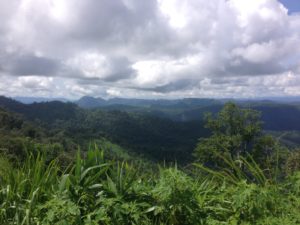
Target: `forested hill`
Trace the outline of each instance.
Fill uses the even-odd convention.
[[[1,105],[11,110],[25,115],[31,119],[39,119],[43,121],[52,122],[58,119],[67,120],[77,118],[81,118],[86,110],[83,109],[100,109],[103,111],[120,111],[124,112],[170,119],[174,121],[201,121],[206,112],[216,113],[221,110],[226,100],[204,99],[191,98],[172,100],[152,100],[115,98],[107,100],[86,96],[73,103],[63,103],[59,101],[53,101],[28,104],[23,104],[15,100],[0,96],[0,105]],[[289,131],[293,130],[300,131],[300,103],[296,102],[292,102],[256,100],[250,101],[236,101],[236,103],[242,107],[255,109],[261,112],[262,121],[264,122],[263,128],[266,130],[281,131]]]
[[[219,112],[227,101],[233,101],[243,108],[251,108],[260,111],[264,124],[263,126],[265,130],[285,131],[294,130],[300,131],[300,103],[296,102],[271,101],[261,100],[234,100],[226,99],[222,100],[189,98],[173,100],[153,100],[131,99],[121,99],[119,98],[107,100],[85,96],[74,103],[83,108],[96,108],[104,110],[118,110],[128,112],[136,112],[170,119],[176,121],[197,121],[202,120],[205,113],[210,112],[215,113]]]
[[[45,102],[28,104],[24,104],[10,98],[7,98],[3,96],[0,96],[0,106],[14,112],[21,114],[26,118],[30,120],[40,120],[47,123],[51,123],[57,120],[68,120],[80,117],[84,113],[78,106],[72,103],[65,103],[58,101]]]
[[[105,138],[112,142],[120,145],[136,153],[144,155],[155,160],[163,160],[185,162],[189,162],[192,158],[191,154],[199,138],[208,136],[209,132],[205,129],[202,121],[204,113],[209,112],[216,113],[223,107],[223,102],[205,99],[199,100],[194,99],[176,100],[160,100],[162,101],[150,100],[127,100],[115,99],[114,102],[119,103],[95,109],[85,109],[80,107],[74,103],[65,103],[57,101],[27,104],[23,104],[17,101],[2,96],[0,99],[0,106],[9,111],[20,114],[25,119],[34,122],[35,125],[48,131],[45,136],[50,136],[55,142],[62,143],[65,149],[69,149],[78,144],[84,148],[92,141]],[[271,102],[241,102],[238,104],[248,109],[250,107],[261,112],[265,130],[272,131],[277,136],[290,146],[296,146],[299,144],[300,128],[300,111],[298,105],[294,104],[282,104]],[[288,133],[295,130],[297,132]],[[283,136],[281,132],[285,132]],[[144,105],[146,102],[148,106]]]
[[[56,102],[24,105],[7,98],[1,98],[0,117],[0,224],[109,224],[148,225],[152,224],[185,225],[204,224],[210,225],[221,224],[299,224],[300,220],[299,181],[300,183],[299,168],[300,151],[296,149],[289,149],[279,144],[273,137],[262,132],[258,111],[242,108],[233,103],[227,103],[220,112],[213,116],[207,116],[205,123],[211,134],[200,140],[196,140],[208,133],[200,122],[179,122],[137,113],[101,110],[84,110],[73,104]],[[173,163],[155,164],[153,160],[161,161],[166,159]],[[128,147],[131,151],[111,143],[107,139]],[[97,141],[87,149],[83,148],[92,140]],[[82,147],[83,152],[77,149],[78,144]],[[50,120],[44,114],[51,115]],[[190,158],[192,151],[195,158]]]
[[[62,142],[66,139],[83,147],[87,145],[92,141],[102,138],[105,138],[124,147],[125,147],[136,153],[144,155],[155,160],[165,160],[169,161],[180,160],[180,162],[188,162],[191,158],[191,154],[199,138],[207,135],[207,130],[203,128],[202,121],[194,122],[178,122],[167,119],[152,116],[139,113],[131,113],[114,110],[110,111],[104,110],[85,110],[72,103],[53,102],[35,103],[26,105],[5,97],[0,97],[0,106],[8,110],[19,114],[26,119],[34,122],[39,126],[47,129],[57,142]]]

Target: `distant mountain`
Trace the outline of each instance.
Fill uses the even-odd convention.
[[[280,103],[269,101],[256,101],[247,102],[237,102],[240,106],[246,108],[250,108],[259,111],[261,114],[261,118],[263,122],[263,128],[266,130],[281,131],[296,130],[300,131],[300,104],[290,103]],[[189,109],[179,113],[170,117],[174,120],[183,121],[202,120],[205,113],[207,112],[216,113],[222,109],[222,105],[217,104],[213,105],[200,107],[193,109]]]
[[[224,103],[222,101],[213,99],[198,98],[170,99],[137,99],[115,98],[105,100],[101,98],[97,98],[86,96],[75,102],[79,107],[87,109],[94,109],[98,108],[106,111],[117,110],[125,112],[130,112],[143,114],[147,114],[152,116],[156,116],[162,118],[166,118],[170,119],[174,121],[181,121],[202,120],[204,113],[208,111],[215,112],[219,111],[222,107]]]
[[[215,113],[219,112],[226,101],[233,101],[242,107],[255,109],[261,112],[262,119],[264,122],[264,129],[277,131],[298,130],[300,131],[300,103],[295,102],[297,98],[289,98],[290,102],[276,101],[269,100],[241,99],[223,99],[219,100],[213,99],[189,98],[172,100],[162,99],[154,100],[156,99],[131,99],[115,98],[107,100],[99,98],[87,97],[87,96],[80,99],[76,104],[84,108],[100,108],[106,111],[117,110],[125,112],[129,112],[152,115],[157,117],[170,119],[174,121],[178,121],[182,122],[189,121],[202,121],[204,114],[208,112]]]
[[[208,99],[202,99],[190,98],[173,100],[133,99],[114,98],[108,100],[86,96],[73,103],[64,103],[59,101],[45,102],[41,103],[23,104],[13,99],[1,96],[0,99],[0,106],[4,107],[12,111],[23,114],[29,119],[34,118],[49,121],[53,121],[57,119],[67,120],[85,111],[81,108],[93,109],[98,108],[104,111],[119,111],[144,115],[159,117],[181,122],[192,121],[202,121],[203,117],[206,112],[217,113],[223,106],[224,102],[220,100]],[[242,107],[255,109],[261,112],[263,123],[264,121],[264,129],[269,130],[279,131],[296,130],[300,131],[300,103],[280,103],[268,100],[262,100],[258,101],[252,100],[234,100]]]
[[[88,96],[85,96],[76,101],[74,103],[83,108],[87,108],[87,109],[91,108],[95,108],[100,107],[107,105],[107,104],[106,100],[105,100],[101,98],[96,98]]]
[[[14,97],[12,98],[22,103],[27,104],[37,103],[44,102],[49,102],[56,101],[67,102],[70,100],[63,98],[52,98],[36,97],[27,97],[17,96],[19,97]]]
[[[203,137],[208,134],[201,121],[184,123],[140,113],[129,113],[122,111],[113,109],[112,111],[100,109],[98,110],[86,110],[79,107],[73,103],[64,103],[59,101],[28,104],[23,104],[13,99],[1,96],[0,99],[0,107],[4,108],[9,111],[15,112],[22,115],[26,119],[35,122],[40,126],[44,128],[61,140],[70,139],[72,142],[81,144],[81,146],[88,145],[94,140],[105,138],[139,154],[146,155],[152,159],[173,161],[179,158],[181,162],[185,162],[191,159],[191,154],[197,142],[199,137]]]
[[[0,96],[0,107],[4,108],[11,111],[21,114],[27,119],[32,120],[40,120],[48,123],[53,122],[57,120],[69,120],[77,117],[83,112],[76,104],[72,103],[65,103],[58,101],[45,102],[28,104],[24,104],[13,99],[2,96]]]
[[[296,130],[300,131],[300,110],[299,106],[284,104],[260,104],[262,105],[257,105],[253,106],[253,108],[261,112],[261,117],[264,123],[264,128],[268,130],[285,131],[292,130]]]
[[[0,96],[0,107],[7,109],[10,111],[12,111],[20,113],[20,111],[22,111],[27,107],[24,104],[11,98],[6,97],[4,96]]]
[[[84,96],[77,101],[73,102],[83,108],[99,108],[114,105],[121,105],[134,106],[152,108],[162,107],[167,108],[181,108],[186,107],[205,106],[215,104],[221,102],[218,100],[213,99],[197,98],[189,98],[170,100],[172,99],[136,99],[118,98],[114,98],[106,100],[101,98],[97,98],[89,96]]]
[[[275,102],[282,103],[300,103],[300,96],[287,96],[285,97],[273,97],[263,98],[260,100],[264,99]],[[256,99],[259,100],[261,99]]]
[[[22,115],[25,119],[36,122],[42,127],[54,134],[63,134],[72,140],[83,144],[89,141],[103,137],[111,141],[134,151],[140,154],[145,154],[157,159],[166,159],[170,160],[179,159],[185,161],[190,159],[191,153],[197,142],[198,138],[208,136],[208,131],[204,128],[203,119],[203,115],[207,112],[216,113],[220,111],[224,103],[218,100],[204,99],[157,100],[123,99],[120,98],[116,99],[106,100],[98,98],[86,97],[81,100],[81,104],[86,106],[91,107],[92,103],[97,106],[102,105],[99,109],[88,110],[84,109],[73,103],[64,103],[59,101],[25,104],[19,102],[11,98],[0,96],[0,107]],[[279,103],[267,101],[245,101],[237,103],[242,107],[255,109],[261,112],[265,130],[276,132],[296,131],[300,132],[300,105],[295,104]],[[296,141],[299,135],[288,135],[285,138],[286,142],[298,143]]]

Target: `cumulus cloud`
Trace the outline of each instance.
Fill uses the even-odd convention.
[[[135,0],[85,0],[14,0],[8,1],[0,0],[0,94],[13,95],[33,95],[65,97],[75,98],[83,95],[137,97],[227,97],[242,96],[246,97],[276,95],[298,95],[300,69],[300,14],[292,14],[277,0],[211,0],[149,0],[145,1]]]
[[[85,78],[98,79],[106,81],[115,81],[123,79],[129,78],[134,75],[135,71],[131,67],[131,65],[127,58],[123,57],[108,57],[104,55],[97,53],[87,52],[89,53],[82,53],[72,58],[68,59],[65,63],[66,67],[71,68],[71,71],[80,71],[82,76]]]

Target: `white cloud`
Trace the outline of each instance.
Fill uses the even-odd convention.
[[[262,64],[278,60],[278,61],[287,59],[287,57],[292,56],[296,53],[299,52],[300,40],[296,38],[286,38],[284,39],[272,40],[268,42],[259,43],[255,43],[247,46],[243,48],[239,48],[235,49],[232,51],[234,56],[239,56],[248,61],[252,63]]]
[[[53,83],[53,78],[51,77],[44,77],[30,76],[27,76],[23,77],[18,77],[18,80],[21,87],[35,90],[44,89],[50,89],[51,87],[52,81]]]
[[[209,97],[275,95],[288,95],[297,94],[296,88],[300,82],[298,78],[300,63],[298,59],[300,55],[300,14],[288,15],[286,8],[278,0],[150,0],[146,1],[134,0],[113,1],[109,0],[32,0],[8,1],[0,0],[0,70],[1,76],[0,93],[10,95],[24,95],[29,94],[70,96],[75,97],[83,95],[162,97],[182,97],[187,96]]]
[[[107,93],[110,97],[121,97],[122,95],[121,90],[119,90],[115,88],[110,88],[106,91]]]
[[[84,54],[78,55],[73,58],[67,60],[66,65],[76,70],[80,70],[83,74],[86,77],[95,78],[93,77],[100,78],[104,78],[108,76],[112,73],[109,62],[105,55],[103,55],[96,53],[88,53]]]

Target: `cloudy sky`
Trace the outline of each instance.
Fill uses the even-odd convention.
[[[243,97],[288,96],[300,95],[300,1],[294,0],[131,0],[0,0],[0,95],[15,96],[63,97],[74,99],[84,95],[107,97],[164,98],[199,97]]]

